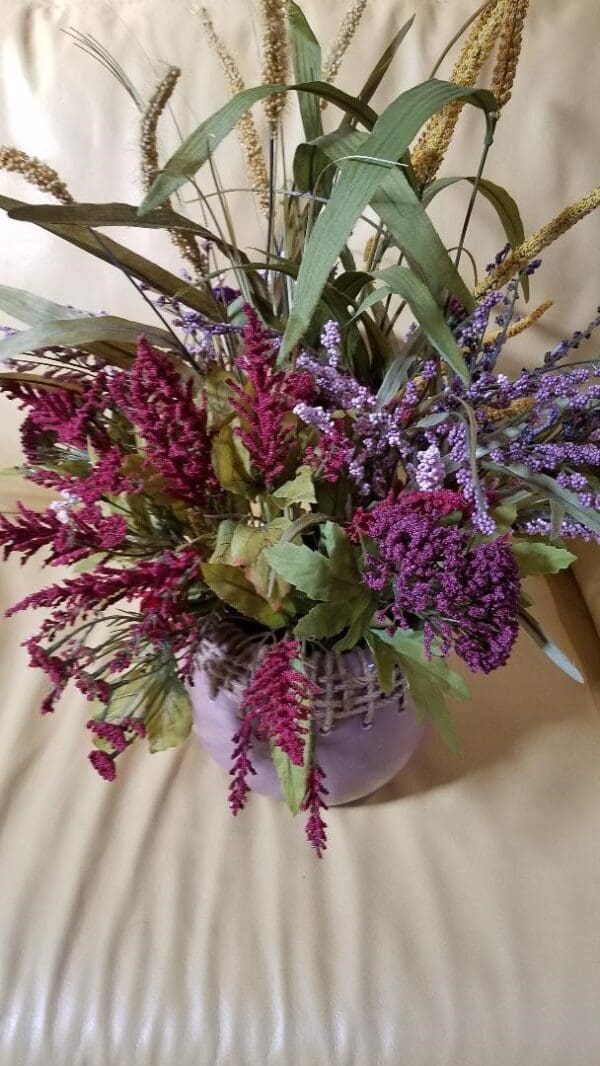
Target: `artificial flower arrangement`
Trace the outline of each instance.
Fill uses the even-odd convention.
[[[52,685],[41,710],[48,713],[71,681],[90,702],[91,764],[105,780],[113,780],[120,754],[142,737],[154,752],[184,741],[192,725],[189,690],[202,644],[223,625],[234,627],[254,650],[232,746],[230,804],[234,815],[244,807],[252,780],[254,745],[268,743],[288,804],[307,813],[307,835],[318,856],[325,850],[327,782],[319,761],[320,739],[315,713],[322,680],[314,665],[318,651],[340,657],[358,649],[367,656],[384,697],[406,682],[418,715],[431,715],[453,743],[445,698],[466,695],[463,681],[445,662],[452,651],[473,671],[488,673],[507,663],[521,626],[570,674],[579,676],[531,615],[522,577],[567,568],[574,559],[564,540],[600,535],[600,373],[594,363],[563,362],[600,319],[545,354],[538,367],[509,378],[500,368],[507,343],[544,314],[547,303],[524,315],[519,310],[543,248],[600,203],[598,189],[527,239],[514,199],[483,175],[496,124],[511,95],[528,0],[489,0],[463,26],[464,44],[449,82],[433,78],[402,93],[378,115],[370,102],[411,25],[403,26],[355,97],[332,84],[367,2],[352,3],[327,61],[298,3],[260,0],[264,29],[264,83],[248,90],[204,9],[198,13],[229,82],[233,98],[190,135],[161,168],[156,130],[180,73],[172,67],[146,103],[118,64],[97,42],[80,34],[77,41],[117,75],[139,109],[145,200],[138,206],[76,203],[54,170],[14,148],[0,149],[0,162],[61,202],[35,206],[0,197],[10,217],[35,223],[124,272],[155,315],[149,326],[64,306],[3,286],[0,306],[29,328],[3,331],[1,388],[24,409],[22,474],[57,497],[42,513],[20,504],[18,513],[0,517],[4,555],[44,552],[47,565],[73,567],[74,574],[27,597],[8,612],[45,608],[41,629],[26,642],[31,664],[45,671]],[[250,188],[264,214],[264,253],[240,250],[213,156],[220,142],[236,129],[249,167]],[[471,289],[462,276],[470,217],[480,195],[496,208],[508,242]],[[464,104],[479,108],[484,132],[481,164],[474,178],[436,177]],[[113,225],[166,229],[187,261],[188,274],[177,277],[99,232]],[[426,213],[433,198],[459,179],[471,185],[467,212],[454,252],[449,253]],[[284,155],[294,166],[284,173],[282,115],[289,95],[300,109],[305,139]],[[172,205],[185,182],[195,189],[203,221],[193,221]],[[347,242],[360,224],[372,227],[361,264]],[[249,110],[263,100],[269,133],[266,153]],[[492,49],[497,48],[491,91],[473,87]]]

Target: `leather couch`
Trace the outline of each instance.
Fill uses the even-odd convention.
[[[434,732],[399,778],[367,801],[329,812],[330,849],[322,863],[313,857],[284,807],[257,796],[235,821],[226,810],[227,778],[192,739],[181,749],[153,756],[132,749],[114,785],[95,777],[86,761],[85,700],[71,693],[53,719],[36,714],[45,686],[19,645],[34,621],[23,615],[2,627],[0,654],[2,689],[0,768],[0,1066],[521,1066],[597,1066],[599,1060],[600,884],[600,587],[596,549],[585,545],[574,573],[531,583],[542,622],[586,674],[581,687],[564,676],[523,636],[511,664],[488,679],[472,681],[473,701],[455,708],[462,753],[452,756]],[[120,85],[61,31],[74,27],[107,45],[143,93],[149,93],[169,62],[184,70],[172,109],[185,133],[225,100],[226,86],[188,3],[171,0],[4,0],[0,17],[1,80],[0,143],[14,144],[54,165],[78,199],[139,201],[137,112]],[[488,175],[515,192],[529,232],[596,184],[600,68],[593,58],[600,20],[596,0],[533,0],[522,65],[510,107],[499,128]],[[0,218],[0,281],[64,302],[143,319],[145,310],[125,279],[38,229]],[[404,19],[417,8],[416,24],[395,61],[392,83],[400,88],[424,79],[445,42],[476,5],[472,0],[373,0],[340,75],[340,84],[354,89]],[[591,216],[548,253],[535,282],[535,297],[555,296],[553,311],[521,340],[515,360],[531,360],[593,316],[598,299],[598,217]],[[249,0],[212,1],[209,8],[250,83],[256,71],[256,18]],[[445,173],[474,173],[480,141],[480,115],[465,115]],[[40,568],[9,563],[0,570],[1,603],[7,605],[41,583]],[[322,38],[330,38],[346,6],[345,0],[304,0],[303,6]],[[502,241],[493,212],[483,203],[471,236],[478,254],[492,256]],[[120,238],[177,270],[175,253],[163,235],[143,230]],[[468,194],[456,188],[439,199],[436,218],[450,235]],[[0,433],[3,466],[17,461],[16,417],[3,405]],[[233,138],[219,158],[224,184],[244,184],[239,153]],[[0,174],[0,192],[32,200],[41,198],[14,175]],[[10,511],[17,495],[39,500],[34,489],[3,479],[1,507]],[[231,203],[257,244],[258,225],[239,193]],[[176,145],[175,125],[164,122],[164,150]]]

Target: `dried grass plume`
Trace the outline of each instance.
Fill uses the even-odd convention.
[[[287,5],[286,0],[259,0],[263,23],[262,52],[262,84],[287,84],[289,67],[289,51]],[[271,127],[276,125],[285,105],[287,94],[283,93],[266,98],[264,108]]]
[[[18,149],[7,146],[0,146],[0,169],[21,175],[27,182],[41,191],[50,195],[63,204],[73,204],[74,200],[67,187],[53,168],[37,159]]]
[[[257,194],[259,205],[264,214],[268,216],[270,207],[269,180],[263,151],[255,124],[250,112],[246,112],[237,125],[237,132],[251,185]],[[245,84],[237,65],[223,42],[216,32],[208,11],[203,5],[194,10],[201,21],[209,43],[220,61],[232,96],[244,90]]]
[[[548,299],[542,303],[521,319],[510,324],[506,331],[506,338],[512,338],[524,332],[542,318],[542,317],[553,305],[553,299]],[[484,337],[484,344],[494,343],[504,334],[504,330],[499,330]]]
[[[322,73],[322,80],[329,83],[333,82],[338,73],[345,54],[358,28],[369,0],[353,0],[340,25],[336,36],[324,63]]]
[[[501,109],[510,100],[521,50],[523,30],[529,7],[529,0],[505,0],[503,13],[502,26],[498,54],[492,80],[492,90]]]
[[[157,86],[142,114],[140,139],[142,178],[144,189],[148,191],[160,168],[157,133],[159,121],[170,99],[181,74],[180,68],[171,66]],[[174,245],[198,273],[205,273],[207,266],[206,259],[193,236],[181,230],[174,229],[168,231]]]
[[[514,0],[496,0],[496,2],[485,8],[473,23],[449,80],[460,86],[469,87],[474,85],[498,38],[505,12],[505,4],[511,5]],[[454,101],[431,118],[412,153],[412,161],[416,176],[420,184],[425,185],[434,179],[442,163],[454,133],[457,122],[464,105],[463,101]]]
[[[600,185],[580,200],[564,209],[559,215],[543,226],[509,254],[506,259],[479,284],[475,290],[475,295],[479,297],[491,289],[503,286],[510,278],[586,216],[600,206]]]

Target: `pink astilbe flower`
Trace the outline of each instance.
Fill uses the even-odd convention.
[[[61,525],[55,513],[51,511],[41,513],[33,511],[20,502],[17,502],[18,515],[14,517],[0,515],[0,544],[3,550],[3,556],[5,560],[14,553],[20,554],[22,563],[29,559],[39,550],[52,544],[55,538],[61,530]]]
[[[89,753],[88,757],[91,764],[100,776],[105,780],[111,782],[115,780],[116,776],[115,757],[99,749],[96,749]]]
[[[122,473],[122,469],[127,457],[118,445],[109,445],[102,451],[98,451],[98,460],[85,476],[77,476],[39,467],[26,469],[25,477],[32,482],[45,488],[71,493],[87,504],[95,503],[108,496],[118,496],[122,494],[133,494],[143,490],[143,480],[139,477],[131,477]]]
[[[254,469],[268,487],[272,486],[283,471],[289,457],[291,442],[296,430],[296,421],[292,416],[293,409],[299,402],[312,397],[314,389],[311,375],[303,371],[286,373],[275,368],[276,346],[272,336],[262,325],[254,309],[247,304],[244,309],[246,317],[246,325],[243,331],[244,348],[236,363],[236,367],[243,372],[246,388],[233,381],[230,386],[233,392],[232,405],[240,417],[242,424],[235,431],[247,449]]]
[[[251,681],[244,693],[240,710],[257,720],[259,731],[284,752],[295,765],[302,766],[304,761],[305,738],[314,700],[319,690],[318,686],[293,664],[300,656],[300,645],[298,641],[288,640],[276,644],[266,654],[255,671]]]
[[[44,512],[36,512],[18,502],[18,515],[12,519],[4,515],[0,516],[0,541],[5,559],[14,553],[21,554],[23,563],[42,548],[50,549],[49,562],[54,565],[68,565],[100,550],[113,550],[124,540],[128,532],[127,524],[121,516],[104,517],[98,507],[89,507],[79,512],[70,512],[68,521],[63,520],[60,509],[49,509]]]
[[[97,612],[100,608],[122,600],[128,600],[141,597],[143,610],[145,596],[154,607],[168,599],[170,608],[173,595],[179,591],[183,600],[185,593],[185,584],[197,576],[200,560],[197,552],[190,548],[177,553],[166,552],[155,560],[147,560],[126,568],[119,568],[100,565],[92,572],[78,575],[29,595],[7,610],[7,615],[11,616],[31,607],[54,608],[65,606],[65,616],[61,623],[68,624],[73,621],[83,612]]]
[[[49,389],[21,383],[11,384],[4,388],[28,414],[22,434],[22,441],[26,456],[33,462],[43,434],[50,434],[56,441],[84,450],[90,440],[99,445],[106,445],[108,439],[105,432],[98,424],[98,415],[104,410],[108,398],[106,388],[107,378],[105,372],[99,370],[91,383],[82,391],[69,388],[69,381],[61,383],[62,387]]]
[[[115,496],[134,493],[142,487],[140,482],[122,473],[122,468],[126,457],[118,446],[113,445],[99,455],[98,461],[92,468],[85,478],[77,479],[76,486],[77,495],[84,503],[93,504],[107,496]]]
[[[180,376],[172,360],[153,349],[144,337],[139,337],[136,360],[130,371],[110,377],[108,386],[115,406],[123,411],[143,436],[149,465],[163,477],[171,494],[191,504],[198,504],[220,489],[211,464],[211,439],[208,429],[206,411],[194,400],[192,380],[185,382]]]
[[[69,663],[50,652],[41,645],[39,636],[34,636],[23,642],[29,654],[29,665],[43,671],[52,683],[52,687],[50,691],[45,697],[40,708],[40,713],[44,715],[54,712],[55,706],[62,694],[70,678]]]
[[[307,788],[304,800],[302,804],[302,810],[310,813],[305,826],[305,831],[308,842],[314,850],[318,858],[322,858],[327,845],[326,825],[321,812],[328,809],[324,797],[328,795],[328,791],[324,785],[325,776],[319,765],[314,763],[308,773]]]
[[[348,437],[344,427],[339,421],[332,422],[332,428],[321,434],[318,444],[314,446],[310,445],[306,448],[305,461],[310,468],[332,484],[337,483],[342,476],[347,474],[355,452],[355,447]]]
[[[128,668],[143,648],[153,648],[158,655],[168,646],[181,681],[190,680],[200,637],[194,618],[188,609],[190,587],[199,577],[200,556],[190,547],[178,553],[166,552],[157,559],[144,561],[126,568],[116,568],[101,564],[94,570],[48,587],[25,598],[7,611],[8,616],[33,606],[52,609],[39,632],[27,641],[31,665],[41,668],[52,682],[52,689],[42,704],[42,713],[51,712],[70,679],[88,699],[108,704],[112,691],[111,684],[94,673],[95,647],[68,636],[70,627],[92,616],[91,627],[107,607],[120,601],[138,600],[140,622],[131,624],[107,668],[113,678]],[[60,646],[60,656],[53,650]]]
[[[249,790],[248,775],[255,773],[250,758],[253,734],[269,741],[282,750],[295,765],[303,766],[305,747],[315,697],[319,692],[318,686],[293,664],[300,654],[300,646],[297,641],[287,640],[274,645],[264,656],[244,693],[241,706],[244,717],[239,729],[233,737],[234,750],[229,802],[234,815],[244,807]]]
[[[141,718],[125,718],[119,723],[93,719],[87,722],[87,728],[103,742],[112,748],[111,753],[98,749],[93,750],[88,757],[91,764],[101,777],[109,781],[114,781],[116,777],[116,760],[135,740],[146,736],[146,727]]]
[[[252,744],[252,717],[247,715],[232,738],[234,747],[232,755],[232,765],[230,772],[232,779],[229,790],[229,806],[234,816],[244,809],[250,788],[248,781],[248,775],[256,775],[256,771],[251,762],[250,755]]]

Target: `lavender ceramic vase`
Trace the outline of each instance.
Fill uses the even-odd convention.
[[[370,794],[391,780],[407,763],[424,737],[426,726],[415,717],[413,705],[401,682],[392,696],[386,698],[377,690],[373,665],[368,652],[360,650],[329,657],[326,671],[317,670],[315,675],[325,690],[330,689],[330,698],[326,705],[317,707],[317,758],[326,776],[329,805],[343,804]],[[190,689],[196,732],[204,748],[223,768],[230,769],[233,737],[238,727],[241,695],[248,672],[233,670],[233,675],[223,683],[223,675],[218,668],[219,684],[215,684],[215,664],[226,665],[225,676],[234,663],[235,650],[224,648],[222,658],[213,644],[213,653],[201,655]],[[251,782],[253,791],[282,800],[280,785],[269,755],[268,743],[254,740],[252,762],[257,772]],[[344,700],[340,702],[340,675],[344,680]]]

